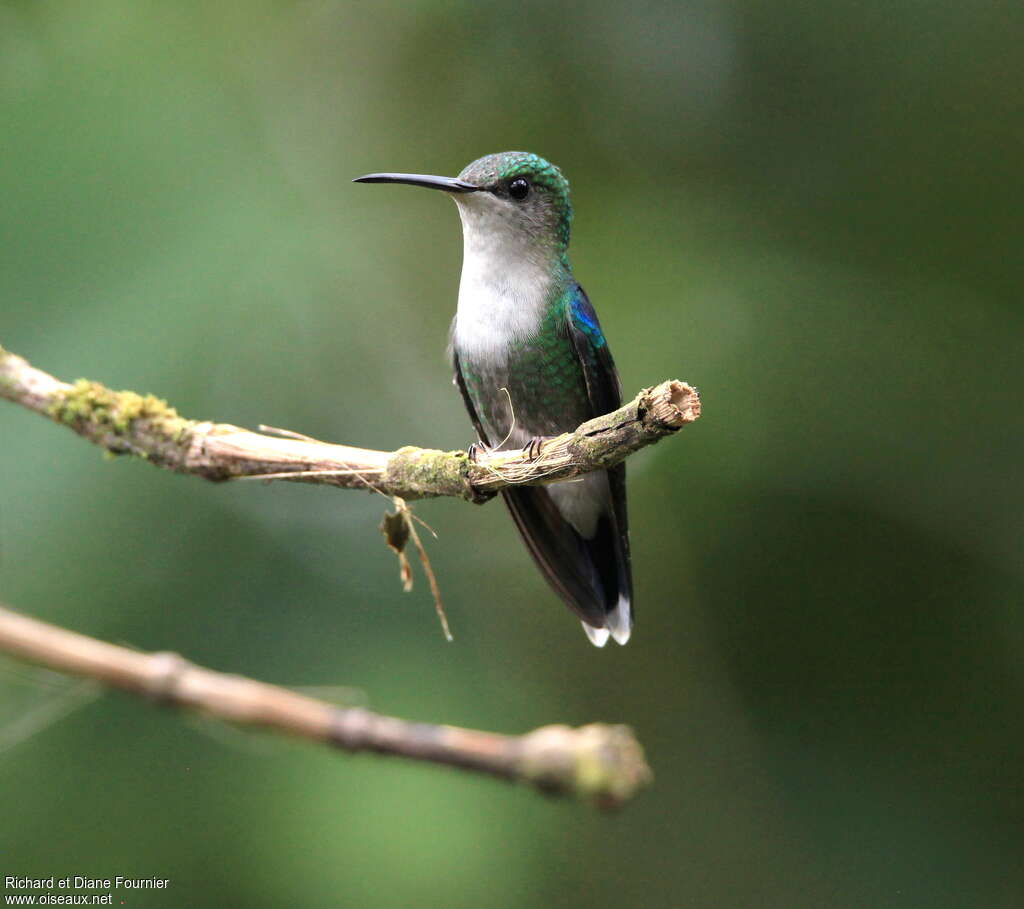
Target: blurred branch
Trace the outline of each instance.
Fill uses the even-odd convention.
[[[433,496],[453,496],[480,503],[510,485],[531,485],[563,480],[594,470],[607,468],[700,417],[700,401],[695,388],[674,379],[644,390],[617,411],[590,420],[575,430],[526,449],[483,452],[473,461],[462,451],[441,451],[410,446],[387,452],[322,442],[278,429],[275,435],[253,432],[228,424],[194,421],[182,417],[162,400],[128,391],[115,392],[98,383],[82,380],[69,385],[30,365],[26,360],[0,347],[0,396],[65,425],[83,437],[113,453],[133,455],[170,470],[216,481],[245,478],[277,479],[377,490],[388,495],[411,499]]]
[[[570,794],[592,800],[604,807],[618,807],[652,779],[641,748],[628,727],[594,724],[582,727],[546,726],[517,737],[447,726],[408,722],[357,708],[342,708],[283,688],[198,667],[174,653],[144,653],[101,641],[0,608],[0,652],[147,697],[156,703],[191,708],[224,721],[263,728],[318,742],[351,752],[370,751],[437,763],[526,783],[550,794]]]

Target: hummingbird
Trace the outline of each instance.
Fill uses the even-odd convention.
[[[463,228],[464,251],[457,310],[451,329],[450,354],[455,379],[483,449],[532,448],[537,439],[573,430],[582,423],[622,405],[617,371],[593,306],[574,276],[568,258],[572,212],[568,182],[559,169],[534,153],[510,151],[484,156],[466,166],[457,178],[409,173],[375,173],[356,178],[354,182],[407,184],[444,191],[456,202]],[[621,645],[628,641],[633,623],[631,566],[628,533],[624,463],[606,470],[588,473],[577,479],[544,485],[511,487],[502,494],[526,546],[552,588],[578,617],[591,643],[603,648],[610,636]]]

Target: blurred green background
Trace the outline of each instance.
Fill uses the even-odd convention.
[[[373,169],[456,174],[471,158],[512,147],[536,151],[562,166],[575,188],[574,267],[602,317],[627,393],[673,376],[701,387],[706,415],[680,436],[630,459],[630,497],[639,620],[630,646],[595,651],[534,570],[502,507],[433,500],[416,507],[441,537],[429,545],[457,641],[444,643],[424,583],[405,596],[377,528],[385,504],[375,496],[302,487],[210,484],[118,460],[13,405],[0,404],[0,598],[18,609],[109,640],[180,652],[201,664],[294,686],[354,686],[380,712],[516,733],[551,722],[620,721],[636,727],[657,782],[617,816],[461,773],[370,757],[350,757],[192,721],[112,693],[25,737],[26,721],[75,702],[60,678],[0,661],[1,874],[170,877],[170,891],[127,896],[141,906],[1019,906],[1024,904],[1024,623],[1022,619],[1021,242],[1024,11],[1009,3],[698,0],[625,4],[248,2],[215,4],[99,0],[0,4],[0,343],[68,381],[80,376],[165,397],[186,415],[254,426],[262,422],[368,447],[466,446],[473,436],[442,356],[457,294],[462,242],[454,206],[438,194],[349,183]]]

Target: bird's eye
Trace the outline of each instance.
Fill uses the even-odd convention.
[[[527,197],[530,191],[530,184],[525,178],[515,178],[509,185],[508,191],[510,196],[517,201],[522,201]]]

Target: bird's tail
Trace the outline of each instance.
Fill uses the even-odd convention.
[[[503,496],[528,549],[551,586],[580,618],[590,641],[601,648],[611,636],[621,645],[628,641],[633,623],[631,567],[626,519],[624,464],[607,471],[607,491],[603,502],[594,503],[599,512],[588,535],[584,535],[567,518],[547,487],[535,486],[513,488],[505,491]]]

